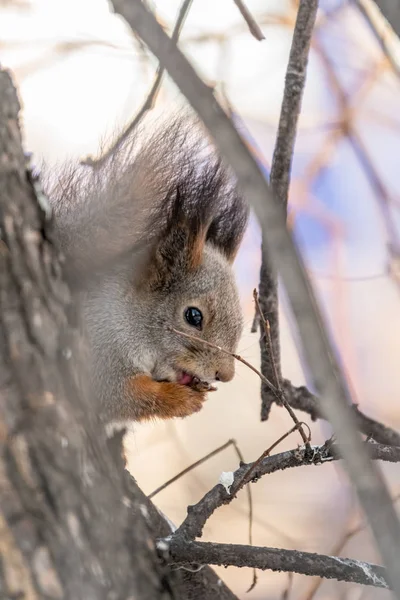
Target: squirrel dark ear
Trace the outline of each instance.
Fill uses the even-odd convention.
[[[170,191],[157,206],[149,223],[148,231],[149,239],[157,231],[157,237],[154,241],[151,268],[147,269],[147,280],[152,287],[170,287],[176,281],[182,282],[185,273],[193,272],[200,266],[203,258],[205,245],[212,245],[232,264],[240,244],[248,221],[248,207],[240,195],[232,177],[219,158],[211,153],[206,154],[199,159],[195,152],[194,156],[184,154],[172,181]]]
[[[211,223],[208,229],[207,234],[206,241],[210,242],[225,256],[229,263],[233,263],[238,251],[244,235],[248,221],[249,211],[248,206],[236,190],[231,190],[227,197],[225,205]]]
[[[149,269],[152,287],[167,287],[177,280],[181,281],[183,273],[196,270],[201,264],[204,248],[207,238],[210,220],[207,216],[204,205],[202,209],[189,206],[186,198],[184,198],[179,187],[176,188],[173,201],[169,204],[170,214],[161,234],[155,244],[153,255],[153,269]]]

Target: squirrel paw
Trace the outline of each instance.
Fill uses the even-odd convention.
[[[135,420],[143,420],[156,417],[166,419],[177,417],[185,417],[200,410],[206,398],[206,389],[198,389],[172,382],[156,381],[144,374],[133,377],[128,380],[127,389],[131,404],[134,403],[132,408],[136,413]]]

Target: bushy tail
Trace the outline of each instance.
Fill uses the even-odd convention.
[[[247,224],[248,208],[237,188],[233,175],[222,162],[199,123],[189,114],[178,114],[152,132],[145,126],[136,131],[113,156],[98,168],[73,164],[68,164],[45,176],[44,186],[53,208],[55,236],[66,258],[68,271],[77,281],[126,257],[140,256],[140,249],[150,248],[171,230],[179,220],[184,219],[194,235],[200,232],[230,260],[234,257]]]

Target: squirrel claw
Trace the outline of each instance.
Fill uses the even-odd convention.
[[[196,376],[193,380],[192,384],[190,387],[196,391],[201,392],[206,392],[215,391],[218,389],[206,381],[202,381],[198,378]]]

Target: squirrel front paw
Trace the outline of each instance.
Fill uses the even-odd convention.
[[[135,413],[134,420],[144,420],[153,418],[157,418],[167,419],[175,417],[185,417],[200,410],[206,398],[207,389],[198,389],[172,382],[162,382],[156,381],[146,375],[142,374],[129,378],[127,383],[126,390],[129,400],[131,412]]]

